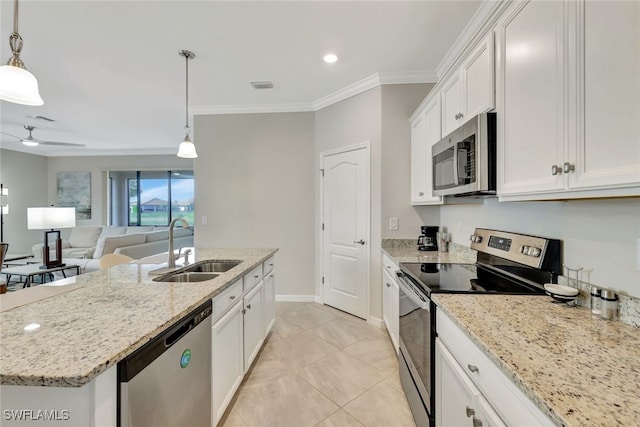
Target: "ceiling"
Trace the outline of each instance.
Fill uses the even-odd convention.
[[[19,6],[19,32],[25,41],[21,58],[29,70],[37,77],[44,106],[30,107],[0,101],[0,131],[14,135],[27,136],[24,125],[36,126],[33,137],[43,140],[85,144],[85,148],[42,146],[30,148],[2,134],[2,148],[49,156],[78,155],[173,154],[184,136],[185,104],[185,61],[177,52],[182,49],[192,50],[197,56],[189,65],[189,108],[197,114],[242,111],[313,111],[325,105],[332,95],[375,75],[395,76],[399,81],[426,81],[435,78],[438,66],[479,7],[482,1],[285,1],[54,1],[21,0]],[[8,39],[12,29],[13,0],[0,0],[0,61],[5,62],[10,56]],[[254,90],[249,82],[271,80],[275,87],[269,90]],[[329,51],[339,55],[338,63],[326,64],[321,58]],[[43,116],[56,120],[50,123],[34,116]]]

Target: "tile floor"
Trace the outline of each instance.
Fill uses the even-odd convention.
[[[226,427],[252,427],[283,426],[300,427],[310,426],[327,427],[373,426],[416,427],[398,377],[398,365],[395,353],[385,330],[374,327],[362,320],[330,307],[314,303],[290,303],[278,302],[276,306],[276,321],[273,329],[256,361],[240,387],[219,425]]]

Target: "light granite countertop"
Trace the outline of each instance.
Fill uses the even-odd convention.
[[[277,249],[195,249],[195,261],[208,259],[227,260],[242,260],[243,263],[211,280],[194,283],[153,282],[149,272],[162,266],[161,264],[126,264],[66,279],[75,289],[4,311],[0,315],[0,384],[13,385],[76,387],[86,384],[166,329],[210,298],[219,293],[275,253]],[[25,331],[24,326],[36,323],[41,326],[33,331]]]
[[[590,309],[553,304],[548,296],[468,295],[434,294],[434,300],[440,309],[454,321],[543,412],[559,425],[572,426],[599,425],[603,426],[624,425],[637,425],[640,418],[640,329],[617,322],[610,322],[591,317]]]
[[[437,263],[451,263],[455,264],[470,263],[476,263],[476,252],[461,245],[450,244],[449,252],[427,251],[417,251],[415,240],[383,240],[382,250],[398,264],[404,262]]]

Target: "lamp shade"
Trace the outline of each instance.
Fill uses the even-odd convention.
[[[184,141],[180,143],[179,148],[179,152],[178,150],[177,156],[183,158],[196,158],[198,157],[195,146],[191,141],[187,134]]]
[[[76,216],[74,207],[35,207],[33,208],[28,208],[27,211],[28,229],[45,229],[68,228],[75,227],[76,223],[75,218]]]
[[[37,80],[34,75],[25,69],[11,65],[0,66],[0,99],[14,103],[32,106],[39,106],[45,104],[39,93],[38,84]]]

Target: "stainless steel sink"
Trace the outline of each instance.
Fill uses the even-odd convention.
[[[219,276],[219,273],[207,272],[185,272],[181,273],[175,274],[168,277],[162,278],[161,277],[154,279],[155,281],[166,282],[182,282],[186,283],[193,282],[199,282],[213,279]]]
[[[241,263],[241,261],[203,261],[195,264],[189,267],[185,268],[185,271],[190,272],[213,272],[220,273],[225,272],[235,267]]]

